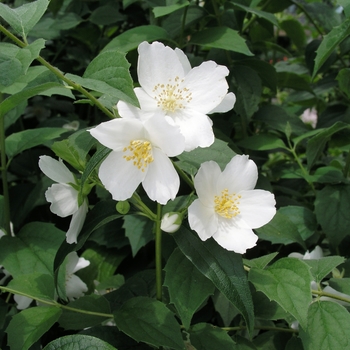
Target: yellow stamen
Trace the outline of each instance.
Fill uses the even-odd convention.
[[[216,213],[225,218],[231,219],[231,218],[235,217],[240,214],[239,208],[239,204],[240,204],[239,200],[241,197],[241,195],[236,195],[236,193],[230,194],[228,193],[228,189],[224,189],[221,193],[221,196],[215,196],[214,199],[215,206],[214,208]]]
[[[128,161],[133,161],[133,165],[135,166],[143,172],[144,172],[147,167],[150,163],[154,161],[152,153],[152,147],[150,141],[138,140],[132,140],[129,145],[123,149],[123,152],[128,152],[128,154],[122,157]]]

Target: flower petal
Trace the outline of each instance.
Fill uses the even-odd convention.
[[[88,291],[87,285],[77,276],[72,274],[68,277],[66,277],[66,295],[70,302],[84,295],[84,293]]]
[[[144,126],[147,131],[149,135],[149,140],[151,140],[152,144],[159,147],[168,157],[180,155],[184,151],[185,145],[185,138],[181,133],[179,127],[174,125],[170,125],[164,118],[161,114],[155,114],[153,117],[144,122]]]
[[[197,173],[194,180],[194,185],[198,196],[200,201],[207,207],[214,207],[214,198],[217,193],[216,186],[217,180],[221,174],[221,170],[219,166],[216,162],[212,161],[209,161],[202,163],[200,168]]]
[[[71,244],[73,243],[77,243],[77,238],[82,228],[85,221],[86,215],[88,210],[88,206],[86,201],[84,201],[84,202],[73,215],[70,224],[69,228],[66,234],[66,239],[67,243]]]
[[[136,119],[143,121],[147,120],[148,118],[153,116],[157,108],[156,104],[152,109],[151,107],[151,112],[146,112],[144,108],[141,109],[134,106],[130,104],[120,100],[117,104],[117,107],[119,115],[123,118]],[[150,98],[152,101],[156,101],[147,95],[149,100]],[[138,90],[143,90],[139,88],[138,88]]]
[[[49,156],[44,155],[39,157],[39,167],[44,174],[48,177],[54,181],[58,183],[76,183],[75,179],[72,173],[71,172],[62,161],[55,160],[55,159]]]
[[[200,112],[193,110],[186,109],[182,111],[181,116],[177,115],[174,118],[175,124],[179,126],[182,134],[185,138],[185,151],[190,151],[198,147],[202,147],[203,148],[208,147],[213,143],[215,139],[212,127],[212,123],[208,116]]]
[[[122,118],[120,119],[114,119],[110,121],[106,122],[100,124],[94,128],[89,130],[92,136],[98,140],[101,144],[115,151],[121,151],[124,147],[128,146],[131,140],[144,139],[144,129],[143,125],[141,121],[137,119]]]
[[[134,91],[139,101],[141,109],[144,111],[149,112],[153,112],[158,110],[162,110],[157,104],[157,100],[153,97],[148,94],[143,88],[135,88]]]
[[[78,191],[69,185],[65,184],[54,184],[50,187],[49,187],[45,194],[46,200],[51,203],[50,210],[55,214],[61,217],[65,217],[74,214],[78,209]]]
[[[212,237],[224,248],[230,251],[233,251],[240,254],[245,254],[246,250],[255,246],[258,238],[251,229],[245,228],[237,228],[233,223],[234,220],[230,219],[219,218],[218,225],[218,229]]]
[[[33,299],[28,297],[16,294],[14,294],[14,300],[16,301],[17,305],[17,309],[22,310],[28,308],[31,303],[33,300]]]
[[[273,194],[267,191],[261,190],[253,190],[249,191],[244,191],[240,192],[241,197],[239,207],[240,212],[240,216],[245,223],[251,228],[258,228],[268,223],[274,216],[276,212],[275,203],[275,199]]]
[[[151,44],[144,42],[138,46],[139,57],[138,62],[138,78],[141,86],[150,96],[154,96],[153,90],[156,84],[164,84],[168,83],[169,79],[174,79],[177,75],[180,79],[184,77],[185,73],[183,65],[175,51],[169,47],[157,42]]]
[[[205,114],[209,113],[221,103],[227,94],[228,88],[227,82],[225,78],[229,73],[228,69],[224,66],[218,65],[213,61],[202,62],[200,66],[193,68],[186,76],[182,87],[186,87],[191,93],[192,100],[189,104],[191,108]]]
[[[233,108],[236,101],[236,97],[234,93],[230,92],[224,98],[219,105],[209,112],[208,113],[208,114],[217,113],[224,113],[232,109]]]
[[[154,160],[148,167],[148,171],[146,176],[142,183],[143,187],[150,199],[156,201],[161,204],[166,204],[170,199],[174,200],[176,196],[179,189],[180,183],[179,177],[171,162],[167,156],[159,149],[153,147],[153,154]]]
[[[70,275],[81,269],[86,267],[90,265],[90,262],[87,260],[83,258],[79,258],[78,254],[76,252],[72,252],[67,255],[66,271],[66,275]]]
[[[128,161],[123,158],[125,152],[121,151],[112,151],[102,163],[99,170],[99,177],[106,188],[112,195],[113,199],[118,200],[125,200],[131,197],[138,186],[144,179],[147,173],[148,169],[144,172],[133,165],[132,161]]]
[[[226,188],[228,189],[230,193],[237,193],[243,190],[251,190],[255,187],[258,177],[258,173],[256,164],[245,155],[235,155],[227,165],[224,170],[219,180],[219,187],[223,189]]]
[[[317,245],[314,250],[310,252],[308,250],[303,257],[304,260],[315,259],[319,259],[323,258],[323,251],[321,247]]]
[[[204,241],[211,237],[217,231],[218,220],[217,216],[212,208],[203,205],[199,199],[197,199],[188,207],[188,219],[190,227],[195,231],[196,231],[202,241]]]
[[[175,52],[177,55],[181,63],[184,70],[184,73],[185,75],[188,74],[191,69],[191,65],[189,61],[187,56],[186,55],[181,49],[177,48],[175,48]]]

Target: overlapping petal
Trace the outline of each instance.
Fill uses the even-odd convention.
[[[43,155],[39,157],[39,167],[44,174],[55,182],[64,184],[64,183],[68,184],[69,183],[75,183],[75,180],[73,175],[63,162],[53,159],[52,157]]]
[[[86,201],[84,201],[82,205],[79,207],[77,211],[73,213],[69,228],[66,234],[66,239],[67,243],[71,244],[73,243],[77,243],[77,238],[83,226],[88,210],[88,205]]]

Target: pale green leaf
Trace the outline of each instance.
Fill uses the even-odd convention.
[[[52,341],[43,348],[43,350],[97,350],[95,349],[102,350],[116,350],[116,348],[104,341],[98,338],[92,336],[79,334],[73,334],[75,335],[70,335],[59,338]]]
[[[276,135],[270,134],[259,134],[261,135],[257,135],[251,136],[238,142],[238,145],[241,147],[253,150],[261,150],[259,151],[276,149],[280,148],[287,149],[286,145],[285,144],[282,140],[281,138]]]
[[[350,278],[348,277],[346,278],[331,278],[328,282],[331,287],[337,291],[338,291],[344,294],[350,295]]]
[[[337,81],[338,79],[340,90],[346,94],[349,99],[350,97],[350,70],[349,68],[345,68],[340,70],[336,78]]]
[[[166,6],[157,6],[153,8],[153,11],[155,18],[161,17],[167,15],[176,11],[180,9],[189,5],[189,2],[186,0],[181,0],[183,1],[179,1],[174,4]]]

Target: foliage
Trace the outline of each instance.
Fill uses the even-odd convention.
[[[213,0],[209,1],[179,0],[95,0],[91,1],[61,0],[11,1],[0,2],[0,139],[2,191],[0,197],[0,230],[5,236],[0,239],[0,347],[5,350],[48,349],[204,349],[350,349],[349,325],[350,281],[349,245],[350,241],[350,88],[349,80],[350,26],[350,4],[348,0]],[[158,41],[184,51],[193,67],[210,60],[229,68],[228,84],[237,99],[233,110],[211,116],[216,141],[209,147],[193,149],[171,159],[182,180],[177,198],[163,206],[151,201],[141,187],[126,201],[114,201],[97,176],[99,167],[111,151],[95,140],[88,131],[100,123],[119,117],[116,105],[120,100],[140,107],[133,88],[138,86],[137,46],[144,41]],[[268,224],[254,230],[259,238],[258,244],[243,255],[224,249],[211,238],[204,242],[188,227],[187,209],[196,198],[192,181],[202,163],[214,160],[223,170],[235,154],[245,154],[257,164],[259,172],[257,188],[272,192],[276,200],[277,213]],[[74,189],[79,205],[89,202],[89,210],[76,244],[68,244],[64,238],[71,218],[55,216],[50,210],[44,194],[53,182],[39,170],[38,161],[41,155],[60,158],[74,175]],[[88,286],[85,295],[75,300],[67,299],[65,284],[66,256],[74,250],[91,264],[76,274]],[[178,232],[160,234],[161,218],[164,213],[178,213]],[[33,298],[29,308],[19,311],[14,295]],[[324,256],[309,261],[304,254],[317,246],[322,248]],[[300,259],[288,255],[293,252],[301,253]]]

